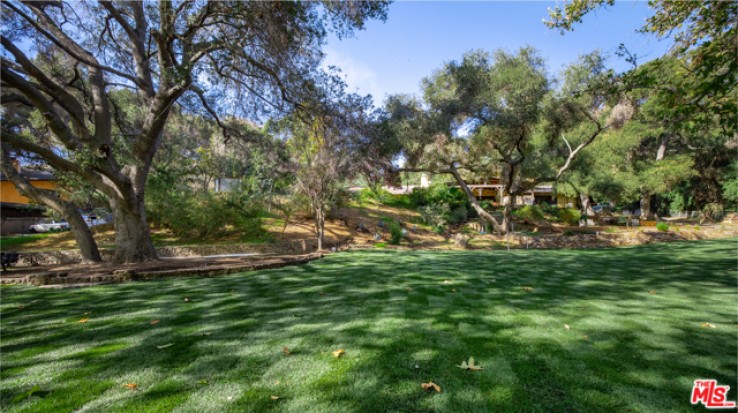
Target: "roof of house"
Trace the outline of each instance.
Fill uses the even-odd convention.
[[[21,168],[21,175],[30,181],[54,181],[58,179],[52,173],[47,171]],[[8,179],[4,174],[0,173],[0,181],[7,181]]]

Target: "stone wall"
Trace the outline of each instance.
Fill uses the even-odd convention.
[[[317,249],[317,241],[311,240],[300,240],[276,244],[235,244],[213,245],[176,246],[160,247],[156,249],[159,257],[189,257],[234,254],[268,254],[291,255],[305,254],[313,252]],[[27,252],[20,252],[19,260],[14,266],[21,267],[76,264],[82,261],[80,253],[76,250],[65,250],[61,251]],[[105,248],[100,250],[103,260],[110,260],[113,255],[114,249]]]

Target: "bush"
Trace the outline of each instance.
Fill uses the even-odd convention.
[[[468,213],[465,206],[461,205],[453,209],[450,214],[448,218],[448,222],[454,225],[466,222]]]
[[[419,212],[424,223],[436,229],[446,227],[450,213],[449,205],[444,203],[439,204],[432,204],[421,207]]]
[[[409,198],[412,205],[416,207],[421,207],[430,204],[429,197],[429,193],[427,188],[414,188],[410,194],[409,193]]]
[[[668,232],[670,226],[663,222],[658,222],[656,225],[656,229],[659,231],[664,232]]]
[[[412,207],[419,207],[436,204],[444,203],[448,205],[450,209],[454,209],[460,206],[468,207],[468,200],[465,194],[458,188],[448,186],[442,183],[435,183],[428,188],[415,188],[407,198]]]
[[[190,190],[175,190],[170,192],[167,198],[147,200],[147,213],[152,223],[171,229],[176,236],[204,238],[215,236],[227,230],[240,232],[243,238],[258,238],[264,236],[265,232],[261,226],[260,216],[262,211],[261,204],[238,192],[217,194],[207,191],[197,192]]]
[[[704,206],[701,215],[701,222],[708,221],[715,222],[719,222],[723,219],[725,214],[723,206],[717,203],[711,203]]]
[[[544,214],[541,208],[535,205],[526,205],[521,208],[513,213],[516,218],[522,221],[530,223],[540,222],[540,221],[544,220]]]
[[[375,243],[373,247],[379,249],[381,249],[386,248],[387,244],[384,242],[377,242],[379,243]]]
[[[568,225],[578,225],[581,218],[581,214],[578,210],[571,208],[562,208],[558,210],[558,217],[559,221]]]
[[[394,245],[398,245],[402,239],[404,235],[401,227],[399,223],[395,221],[391,221],[388,226],[390,233],[391,237],[390,244]]]

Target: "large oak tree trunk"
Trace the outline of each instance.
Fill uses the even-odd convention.
[[[152,242],[146,216],[142,194],[135,194],[125,201],[117,200],[111,200],[111,205],[114,219],[116,248],[113,261],[118,263],[131,262],[143,262],[157,259],[157,255]]]

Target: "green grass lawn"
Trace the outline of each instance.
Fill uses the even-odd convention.
[[[719,240],[603,250],[432,252],[381,250],[335,254],[306,265],[208,279],[188,278],[62,290],[15,287],[2,288],[2,362],[0,400],[3,411],[164,412],[507,412],[631,412],[694,411],[689,402],[693,379],[713,378],[732,387],[728,399],[735,400],[737,337],[736,240]],[[468,371],[455,367],[472,355],[484,370]],[[426,393],[420,386],[429,379],[441,386],[442,393]],[[331,352],[343,348],[345,356],[334,359]]]
[[[20,247],[24,244],[31,243],[40,239],[46,238],[53,233],[40,233],[38,234],[10,235],[5,235],[0,238],[0,250],[5,251],[10,251],[14,248]]]

